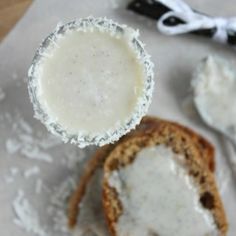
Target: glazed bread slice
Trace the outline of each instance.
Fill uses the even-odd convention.
[[[174,122],[150,116],[145,116],[142,120],[138,128],[138,130],[149,130],[150,133],[154,129],[161,124],[165,124],[167,125],[169,124],[176,127],[176,128],[185,132],[191,139],[194,144],[199,149],[201,157],[209,168],[210,170],[214,172],[215,168],[215,161],[214,157],[215,155],[215,151],[213,146],[208,140],[198,133],[191,129],[187,127],[176,122]]]
[[[130,133],[123,137],[117,142],[114,144],[107,145],[98,149],[92,158],[88,162],[86,165],[83,173],[77,188],[71,197],[69,202],[68,215],[68,223],[70,228],[73,228],[76,224],[79,213],[80,207],[79,207],[83,200],[87,189],[93,176],[95,175],[97,171],[103,169],[103,165],[106,158],[115,147],[119,144],[123,142],[132,137],[141,136],[146,135],[153,132],[160,124],[170,123],[178,129],[183,130],[192,140],[201,153],[201,157],[209,168],[209,169],[213,171],[215,166],[214,161],[214,149],[212,145],[204,138],[200,135],[189,129],[179,124],[171,122],[154,117],[147,116],[142,119],[141,123],[137,126],[135,130],[131,131]]]
[[[192,131],[172,122],[162,121],[148,131],[140,135],[132,136],[116,145],[106,158],[104,166],[103,197],[103,201],[104,209],[111,235],[115,236],[132,235],[151,235],[166,235],[183,235],[184,230],[192,226],[192,230],[201,230],[208,235],[226,235],[228,226],[223,206],[218,192],[213,174],[210,170],[212,167],[208,159],[208,166],[205,158],[203,160],[203,152],[211,153],[211,151],[199,148],[203,145],[196,144],[196,140],[202,140],[196,137]],[[176,186],[175,182],[170,186],[164,185],[160,187],[159,192],[152,192],[163,183],[157,178],[152,180],[149,176],[160,176],[154,174],[160,172],[161,167],[154,165],[158,157],[152,156],[152,159],[148,156],[139,157],[141,152],[148,149],[153,150],[160,149],[166,153],[166,160],[163,165],[170,159],[177,167],[177,172],[173,172],[176,176]],[[183,218],[178,218],[177,215],[181,210],[186,213],[185,208],[180,206],[185,204],[181,199],[168,205],[162,213],[159,208],[166,203],[165,199],[171,198],[172,194],[176,194],[176,200],[180,196],[187,199],[186,205],[191,211],[189,215],[185,214]],[[176,193],[172,191],[179,183],[179,176],[175,173],[182,173],[180,176],[188,179],[187,184]],[[162,219],[165,213],[172,210],[169,214],[171,220],[166,220],[163,224]],[[188,204],[191,200],[185,192],[192,194],[195,201],[193,204]],[[190,231],[185,235],[202,235],[197,232]],[[171,192],[161,197],[159,193],[165,190]],[[190,224],[191,218],[196,224]],[[160,155],[159,159],[165,157],[165,155]],[[145,168],[149,168],[153,168],[145,172]],[[158,195],[162,200],[158,203]],[[147,194],[142,189],[151,192]],[[160,225],[160,232],[156,227]],[[173,226],[174,232],[170,233]],[[149,164],[145,167],[145,161]],[[155,207],[158,210],[155,215]],[[202,219],[208,218],[206,222]],[[143,177],[142,173],[147,173]],[[150,201],[150,196],[154,197]],[[140,166],[135,163],[141,163]],[[175,204],[176,208],[172,209]],[[135,172],[135,176],[131,175]],[[149,212],[151,215],[149,219]],[[163,176],[168,179],[169,177]]]

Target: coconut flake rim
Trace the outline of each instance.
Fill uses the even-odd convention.
[[[112,20],[105,18],[100,18],[88,17],[86,18],[77,19],[63,25],[58,25],[54,31],[45,38],[38,48],[36,52],[28,72],[28,90],[30,99],[33,105],[34,113],[34,117],[42,122],[46,127],[48,131],[62,139],[65,143],[69,142],[77,145],[81,148],[92,145],[102,146],[106,144],[113,143],[131,130],[134,129],[137,124],[139,124],[143,116],[147,114],[148,109],[151,103],[154,86],[154,73],[153,71],[154,65],[151,61],[149,55],[144,48],[144,44],[139,39],[139,32],[125,25],[118,24]],[[131,116],[126,119],[123,123],[117,122],[114,127],[109,129],[104,132],[97,133],[87,133],[84,131],[79,131],[76,133],[69,133],[49,115],[46,112],[38,97],[38,83],[40,62],[47,52],[48,48],[54,44],[56,40],[68,31],[72,30],[85,31],[92,29],[96,29],[102,32],[107,32],[111,34],[123,34],[127,39],[129,44],[137,55],[137,59],[143,65],[145,73],[143,88],[142,93],[138,98],[138,99]]]

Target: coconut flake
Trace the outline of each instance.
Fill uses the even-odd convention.
[[[16,167],[11,167],[9,171],[11,173],[8,175],[4,176],[4,179],[6,183],[13,183],[14,181],[14,177],[19,173],[19,169]]]
[[[43,169],[43,165],[39,168],[33,164],[28,169],[24,169],[15,165],[9,168],[9,172],[4,178],[5,182],[14,184],[14,188],[18,188],[18,184],[22,181],[17,182],[19,176],[23,182],[22,186],[27,185],[27,181],[31,180],[33,185],[32,195],[28,195],[21,190],[19,190],[15,199],[12,205],[16,217],[12,222],[30,234],[31,235],[35,234],[40,236],[53,235],[60,235],[67,236],[72,235],[67,226],[67,215],[68,199],[75,188],[77,183],[78,167],[86,156],[87,149],[79,149],[74,146],[65,146],[63,150],[62,156],[65,156],[65,161],[63,167],[66,171],[70,171],[71,175],[67,177],[55,187],[49,188],[41,178],[44,173]],[[32,153],[36,152],[37,153],[47,153],[47,149],[55,147],[61,143],[60,139],[55,138],[51,135],[44,136],[42,133],[36,133],[30,124],[19,114],[14,116],[8,113],[2,114],[10,119],[6,120],[12,124],[12,135],[15,135],[6,140],[6,148],[9,154],[22,154],[22,157],[29,158],[35,155],[38,156],[38,160],[43,160],[38,155]],[[46,195],[48,200],[44,203],[42,211],[50,216],[50,221],[42,227],[39,213],[39,205],[32,206],[30,203],[31,199],[38,197],[39,202],[42,202],[42,198]],[[22,158],[18,155],[15,155],[14,158]],[[38,175],[34,178],[29,178],[34,175]],[[24,160],[29,164],[33,162]],[[42,207],[40,204],[40,211]]]
[[[36,147],[34,146],[25,146],[21,151],[22,154],[26,157],[30,159],[34,159],[43,161],[51,163],[52,161],[53,163],[53,160],[51,156],[51,155],[40,150],[39,149],[36,145]]]
[[[85,158],[86,157],[85,152],[83,149],[81,149],[74,147],[68,146],[68,149],[66,146],[65,151],[65,157],[66,158],[62,159],[63,163],[68,169],[73,170],[78,167],[78,166]]]
[[[21,118],[17,118],[17,122],[14,122],[12,127],[14,132],[14,138],[8,138],[6,141],[6,149],[9,154],[14,154],[19,152],[21,154],[26,158],[39,160],[47,162],[52,162],[53,160],[52,156],[48,153],[45,150],[59,144],[58,139],[54,138],[55,139],[50,138],[42,139],[40,139],[34,135],[33,130],[33,129],[28,122]]]
[[[59,207],[61,207],[65,206],[65,202],[70,195],[72,191],[72,190],[76,188],[76,184],[75,180],[71,177],[69,177],[63,181],[59,186],[54,187],[54,193],[51,197],[51,203]]]
[[[32,128],[29,124],[30,123],[27,123],[24,119],[20,119],[19,122],[19,124],[20,128],[28,134],[32,134],[33,133],[33,129]]]
[[[43,148],[43,149],[47,149],[52,148],[61,144],[62,144],[62,142],[58,137],[52,136],[50,133],[46,138],[41,140],[40,142],[39,140],[39,146]]]
[[[57,231],[65,233],[69,233],[69,230],[67,224],[67,209],[68,199],[70,196],[72,192],[76,187],[76,183],[74,178],[70,176],[69,176],[58,186],[54,187],[53,193],[51,196],[50,201],[51,205],[48,209],[48,213],[49,213],[53,220],[53,228],[56,232]]]
[[[21,146],[20,142],[16,141],[18,140],[12,139],[7,139],[6,142],[6,149],[9,154],[14,154],[20,150]]]
[[[14,219],[14,223],[27,231],[27,232],[32,233],[39,236],[46,236],[48,235],[41,225],[39,219],[38,215],[36,211],[26,198],[23,190],[19,190],[15,199],[13,202],[12,206],[15,213],[16,218]]]
[[[35,167],[32,167],[24,172],[24,177],[27,178],[32,177],[30,176],[36,175],[40,173],[40,168],[37,166],[33,166]]]

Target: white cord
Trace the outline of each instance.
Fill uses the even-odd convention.
[[[156,0],[172,10],[166,13],[158,20],[157,25],[158,30],[162,33],[168,35],[173,35],[187,33],[198,30],[209,29],[217,28],[213,36],[213,40],[223,43],[227,43],[227,38],[229,33],[236,33],[236,18],[210,17],[196,12],[191,9],[186,3],[181,0]],[[184,21],[185,23],[174,26],[169,26],[164,24],[164,21],[172,17],[176,17]]]

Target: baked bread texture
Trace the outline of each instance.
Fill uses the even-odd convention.
[[[135,222],[135,216],[129,211],[127,201],[133,208],[135,204],[132,200],[138,197],[130,197],[134,194],[142,194],[141,189],[148,184],[149,177],[141,178],[140,187],[140,192],[136,189],[136,193],[132,193],[133,190],[134,180],[128,181],[124,176],[130,176],[126,172],[122,171],[135,163],[139,152],[146,148],[153,148],[163,146],[171,150],[177,160],[186,171],[186,175],[190,176],[194,186],[196,186],[198,197],[199,207],[205,210],[207,215],[211,214],[212,222],[212,231],[209,231],[210,235],[225,235],[227,231],[227,222],[223,207],[216,185],[213,174],[209,169],[210,165],[206,166],[206,159],[201,158],[203,150],[199,149],[199,143],[197,146],[193,138],[185,128],[181,128],[174,123],[165,122],[161,122],[153,128],[152,131],[147,134],[130,138],[116,146],[106,159],[104,166],[103,199],[104,208],[111,235],[137,235],[138,230],[142,232],[143,228],[138,224],[132,228],[122,229],[119,226],[119,221],[123,214],[131,214],[132,222]],[[162,233],[154,229],[149,224],[149,228],[144,231],[146,235],[162,235]],[[144,209],[143,205],[147,205],[152,203],[145,204],[140,202],[140,208],[135,214]],[[166,226],[171,228],[174,222],[166,222]],[[154,189],[157,187],[155,181],[150,187]],[[140,171],[144,171],[144,166],[140,165]],[[156,206],[150,206],[153,212]],[[129,217],[129,215],[124,218],[125,222]],[[180,223],[176,228],[181,229]],[[208,164],[212,162],[208,158]],[[191,218],[190,214],[186,219]],[[145,198],[142,198],[143,202],[145,202]],[[156,172],[160,171],[157,167]],[[154,202],[158,205],[158,202]],[[147,214],[145,217],[148,218]],[[137,179],[139,174],[138,172]]]
[[[215,165],[214,158],[214,147],[204,138],[190,129],[176,123],[148,116],[143,118],[142,122],[137,127],[137,128],[122,138],[114,144],[107,145],[99,149],[87,164],[77,189],[70,199],[69,208],[69,225],[72,229],[76,224],[79,213],[79,206],[82,201],[92,178],[98,170],[104,170],[103,195],[103,202],[105,214],[111,235],[119,235],[116,229],[117,222],[123,211],[123,207],[118,194],[115,188],[109,185],[109,176],[112,172],[129,165],[134,161],[137,153],[145,147],[160,145],[162,144],[172,148],[175,153],[182,153],[186,159],[184,164],[187,165],[188,173],[200,187],[199,192],[200,201],[204,208],[209,209],[213,216],[218,229],[223,235],[227,230],[227,224],[222,204],[215,185],[213,173]]]

